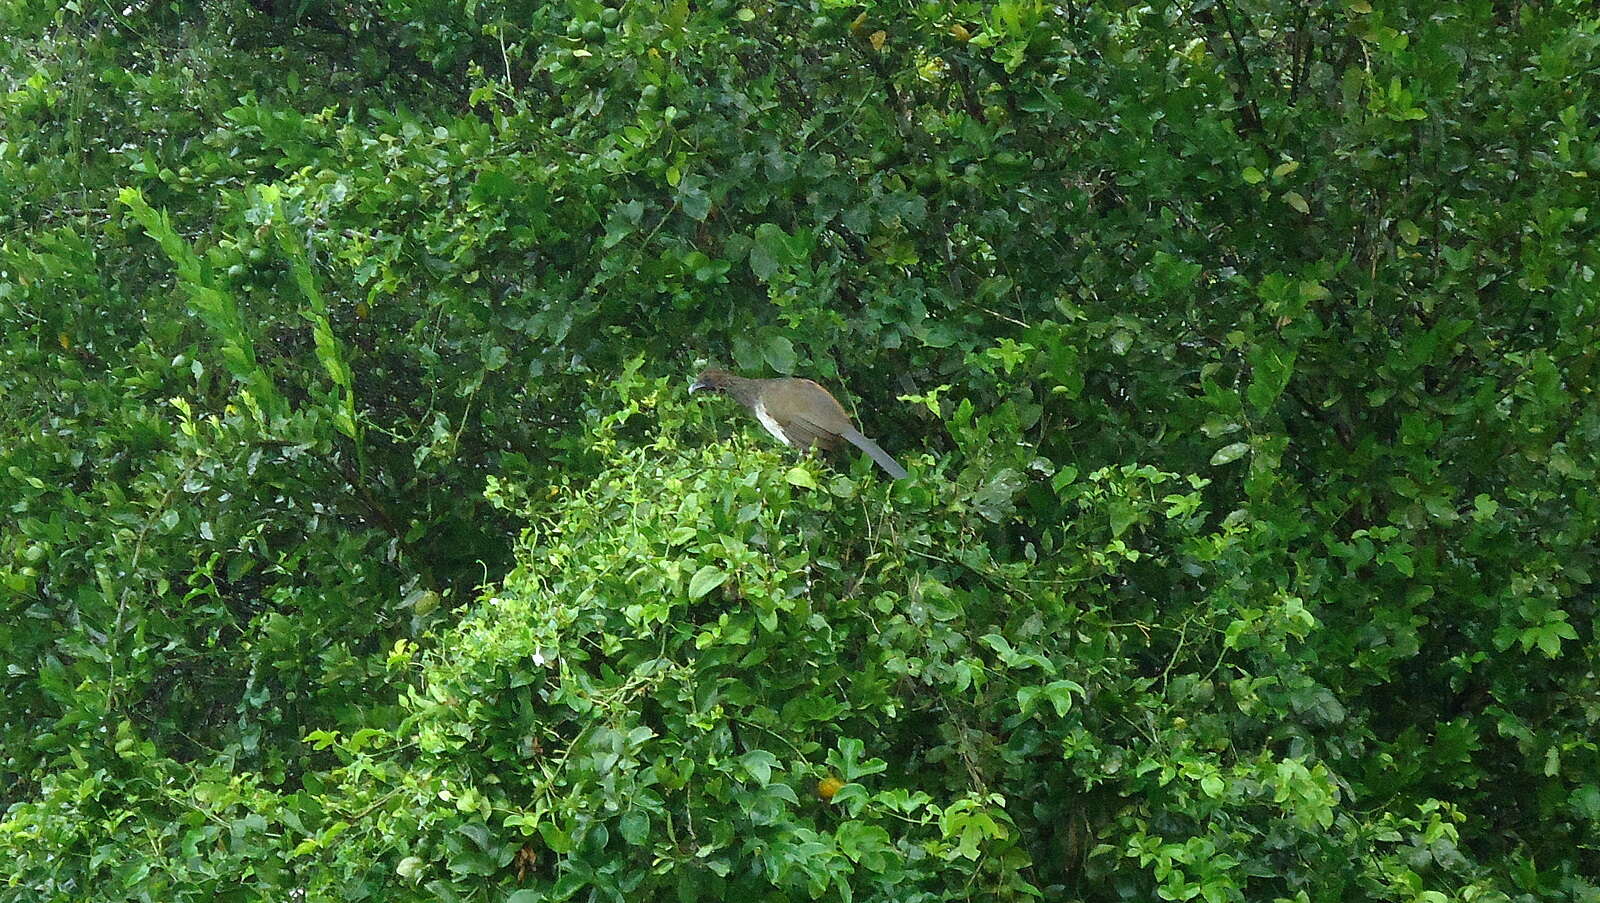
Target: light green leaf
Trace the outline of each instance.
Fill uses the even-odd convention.
[[[1108,505],[1109,521],[1113,537],[1121,537],[1131,525],[1138,521],[1138,512],[1135,506],[1126,500],[1118,499],[1111,501]]]
[[[1061,468],[1054,476],[1051,481],[1053,489],[1058,493],[1062,490],[1076,481],[1079,474],[1078,468],[1072,465],[1068,465]]]
[[[692,577],[689,584],[688,593],[690,600],[698,600],[723,584],[728,578],[728,574],[719,567],[712,565],[704,565]]]
[[[1248,443],[1242,442],[1236,442],[1219,449],[1210,460],[1211,466],[1221,466],[1232,462],[1243,456],[1249,449]]]
[[[1474,499],[1474,516],[1476,520],[1482,521],[1494,518],[1498,513],[1500,506],[1496,500],[1486,494],[1478,494]]]

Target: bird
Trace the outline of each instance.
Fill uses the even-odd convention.
[[[707,391],[729,395],[752,412],[768,432],[786,445],[804,451],[816,446],[828,451],[838,450],[844,440],[868,454],[892,479],[906,478],[907,472],[875,442],[858,431],[841,405],[824,387],[809,379],[797,378],[752,379],[739,376],[721,368],[710,368],[701,372],[690,387],[689,392]]]

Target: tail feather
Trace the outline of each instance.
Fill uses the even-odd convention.
[[[868,455],[893,479],[900,479],[908,476],[907,471],[902,467],[875,442],[852,428],[841,433],[843,437]]]

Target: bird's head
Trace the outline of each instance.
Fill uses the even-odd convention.
[[[698,391],[727,392],[735,378],[730,372],[719,368],[708,368],[701,372],[689,388],[689,392],[692,394]]]

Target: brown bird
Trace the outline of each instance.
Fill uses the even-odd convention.
[[[741,377],[722,369],[712,368],[702,372],[688,390],[692,393],[703,390],[728,394],[752,412],[768,432],[790,447],[806,450],[815,445],[831,452],[840,448],[842,441],[848,441],[867,454],[891,477],[897,479],[907,477],[907,472],[873,441],[858,431],[840,404],[827,390],[813,380],[796,378],[752,379]]]

